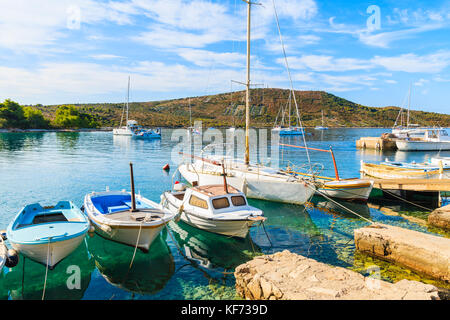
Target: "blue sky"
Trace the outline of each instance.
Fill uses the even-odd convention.
[[[147,101],[218,93],[244,88],[236,84],[231,85],[231,80],[245,81],[246,19],[246,4],[240,0],[192,0],[128,0],[118,1],[70,0],[0,0],[0,99],[10,98],[24,104],[86,103],[91,102],[122,102],[126,96],[127,76],[131,75],[131,101]],[[406,105],[408,89],[412,84],[411,108],[450,114],[450,1],[375,1],[275,0],[285,47],[295,88],[301,90],[323,90],[368,106]],[[252,8],[252,81],[265,86],[288,88],[289,84],[276,25],[272,0],[260,0],[261,4]]]

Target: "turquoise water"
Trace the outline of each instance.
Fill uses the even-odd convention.
[[[344,266],[366,274],[369,266],[375,264],[381,267],[383,279],[394,281],[404,278],[415,279],[446,286],[404,269],[354,252],[353,230],[368,224],[324,199],[313,199],[314,207],[307,207],[254,200],[250,200],[251,204],[262,209],[268,219],[265,226],[267,233],[260,227],[252,229],[248,238],[243,240],[232,239],[198,230],[181,223],[171,223],[155,241],[147,255],[138,251],[131,270],[129,266],[133,253],[133,248],[106,240],[97,235],[88,238],[80,247],[48,273],[45,299],[226,299],[235,298],[233,271],[235,267],[257,255],[270,253],[286,249],[334,265]],[[0,133],[0,228],[4,229],[22,206],[35,202],[50,206],[60,200],[70,200],[81,206],[85,194],[92,191],[129,189],[129,161],[133,162],[136,188],[144,196],[159,203],[159,195],[170,188],[173,170],[168,174],[161,169],[164,164],[170,163],[173,169],[177,166],[170,161],[173,148],[178,142],[171,140],[172,129],[164,129],[162,140],[149,141],[115,137],[109,132]],[[435,153],[418,153],[362,151],[355,148],[355,140],[362,136],[379,136],[386,129],[331,129],[321,132],[311,130],[307,138],[309,147],[328,149],[332,145],[337,160],[340,176],[346,178],[359,176],[359,160],[377,161],[386,159],[404,161],[422,161]],[[45,267],[23,257],[14,269],[3,268],[0,278],[0,298],[5,299],[41,299],[45,274]],[[437,232],[397,216],[388,215],[366,205],[344,204],[362,215],[373,220],[426,232]],[[285,149],[279,154],[284,164],[290,162],[299,165],[307,159],[304,150]],[[323,175],[335,175],[329,153],[311,152],[311,161],[325,164]],[[397,204],[386,205],[395,212],[426,217],[426,213],[415,208]],[[302,137],[290,137],[282,141],[300,145]],[[79,283],[73,282],[75,270],[79,270]],[[450,156],[449,152],[440,155]]]

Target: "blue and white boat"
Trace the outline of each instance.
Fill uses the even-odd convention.
[[[79,208],[69,201],[60,201],[55,206],[43,207],[38,203],[31,204],[24,207],[15,217],[9,225],[7,229],[7,237],[13,248],[27,257],[35,261],[43,264],[52,270],[55,265],[66,257],[71,253],[80,245],[89,229],[90,225],[88,219]]]
[[[272,132],[277,133],[281,136],[299,135],[303,135],[303,131],[301,127],[284,127],[278,126],[280,127],[274,127],[272,130]]]
[[[85,196],[84,203],[85,211],[98,234],[108,239],[138,248],[145,252],[149,250],[151,244],[165,225],[175,217],[175,214],[166,209],[164,209],[158,204],[139,195],[135,195],[135,210],[132,210],[132,193],[124,191],[106,191],[104,192],[93,192]]]

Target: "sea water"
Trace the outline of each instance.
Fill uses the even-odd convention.
[[[49,272],[44,299],[237,299],[233,273],[235,267],[259,255],[288,250],[332,265],[346,267],[368,276],[376,267],[382,279],[389,281],[405,279],[418,280],[444,287],[449,286],[402,267],[369,257],[356,251],[353,238],[353,230],[369,224],[364,220],[355,216],[330,201],[315,196],[312,205],[301,206],[249,199],[250,204],[263,210],[267,220],[264,227],[253,227],[247,239],[235,239],[198,230],[181,222],[169,224],[151,246],[149,253],[137,252],[131,268],[129,267],[135,248],[106,240],[97,235],[87,236],[84,242],[70,255]],[[173,129],[162,129],[162,140],[142,140],[113,136],[111,132],[64,132],[0,133],[0,229],[5,229],[16,213],[27,204],[38,202],[44,205],[56,204],[59,200],[70,200],[81,207],[85,195],[93,191],[130,189],[129,162],[133,162],[136,191],[157,203],[161,193],[170,189],[172,180],[181,178],[171,176],[177,165],[172,159],[174,147],[179,143],[178,139],[172,140]],[[388,129],[350,129],[308,130],[305,136],[309,147],[324,149],[333,148],[341,178],[359,177],[360,159],[371,162],[388,160],[421,162],[436,154],[432,152],[384,152],[356,149],[354,141],[363,136],[379,136]],[[21,256],[18,265],[13,269],[4,268],[0,274],[0,299],[41,299],[45,275],[45,267]],[[445,232],[414,223],[395,214],[399,213],[426,219],[428,211],[404,203],[388,202],[369,205],[340,202],[350,209],[371,220],[447,237]],[[304,149],[281,148],[278,157],[281,166],[294,165],[300,167],[309,161]],[[329,153],[310,151],[308,156],[324,176],[334,176],[334,167]],[[281,138],[281,143],[303,145],[303,136]],[[168,162],[172,168],[169,173],[161,169]],[[450,152],[442,152],[440,156],[450,156]]]

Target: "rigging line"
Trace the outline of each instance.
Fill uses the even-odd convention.
[[[303,128],[302,122],[299,114],[297,102],[294,89],[291,75],[289,67],[285,49],[280,27],[279,22],[277,11],[276,12],[275,0],[272,0],[274,11],[274,12],[276,19],[278,31],[283,53],[287,71],[288,73],[292,93],[294,100],[294,101],[296,108],[297,118],[301,129],[303,141],[305,146],[307,146],[304,129]],[[309,153],[307,149],[306,148],[306,152],[308,160],[309,165],[311,166],[311,162]]]
[[[432,211],[433,211],[432,209],[428,208],[412,202],[407,200],[388,191],[384,189],[382,189],[382,191],[387,193],[401,200],[416,206],[431,212]]]
[[[322,196],[328,200],[339,206],[344,209],[351,213],[372,224],[374,224],[376,223],[367,218],[362,216],[349,208],[342,205],[336,201],[329,197],[324,193],[314,188],[308,183],[305,185],[314,190]]]

